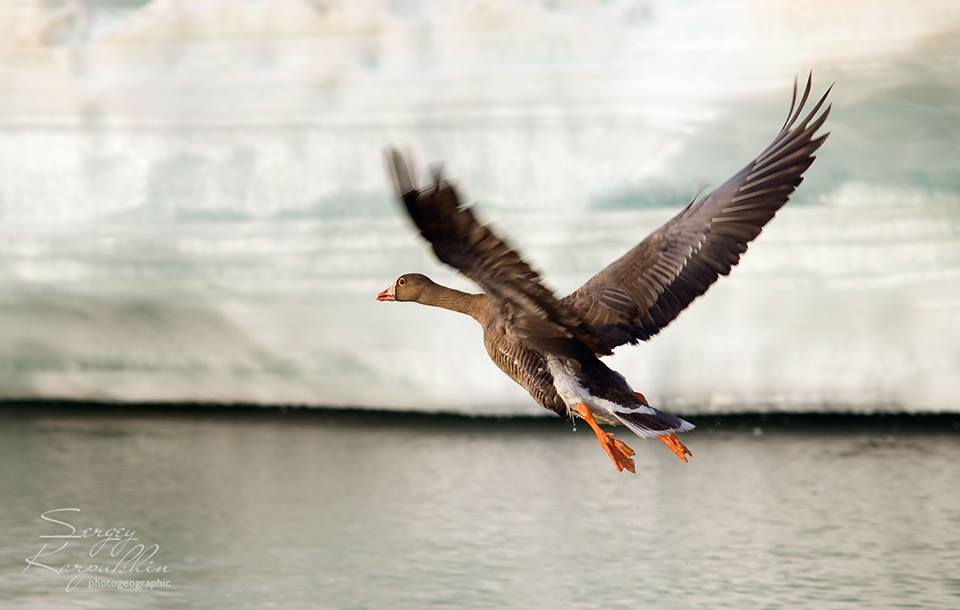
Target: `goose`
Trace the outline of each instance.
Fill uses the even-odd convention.
[[[708,194],[695,196],[680,212],[569,295],[561,298],[545,285],[539,273],[498,232],[477,220],[472,207],[464,207],[456,187],[435,167],[432,186],[418,188],[412,163],[396,148],[387,151],[387,161],[399,200],[422,237],[430,244],[437,259],[459,271],[483,290],[475,295],[446,287],[419,273],[404,273],[377,296],[379,301],[414,302],[466,314],[482,325],[485,350],[496,366],[528,392],[534,401],[572,423],[579,417],[591,427],[599,443],[618,471],[635,472],[634,449],[599,425],[623,425],[640,438],[659,438],[684,463],[692,453],[676,435],[694,429],[694,424],[649,404],[646,398],[600,359],[619,346],[652,339],[722,275],[727,275],[802,180],[829,133],[817,135],[831,111],[830,104],[821,111],[833,85],[828,88],[810,112],[800,119],[812,87],[812,71],[798,103],[796,78],[786,121],[771,143],[739,172]]]

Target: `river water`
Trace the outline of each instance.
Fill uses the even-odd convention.
[[[846,421],[835,425],[740,423],[704,417],[686,439],[695,456],[684,466],[659,443],[636,440],[638,474],[617,474],[586,427],[575,433],[554,419],[479,420],[417,416],[229,412],[94,411],[80,416],[69,410],[5,408],[0,427],[0,480],[3,490],[0,606],[48,608],[413,608],[436,607],[479,608],[955,608],[960,606],[960,496],[956,487],[960,449],[957,426],[945,419],[926,425]],[[66,592],[69,577],[24,562],[68,527],[40,518],[43,512],[65,508],[79,509],[46,514],[77,529],[126,527],[145,545],[158,545],[152,562],[165,573],[99,574],[104,579],[162,580],[163,588],[135,591],[91,589],[87,575],[81,575],[74,590]],[[38,558],[47,565],[106,564],[110,546],[89,557],[97,537],[70,539],[67,549]]]

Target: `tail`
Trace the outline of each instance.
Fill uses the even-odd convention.
[[[645,397],[637,392],[637,396],[644,404],[633,409],[617,409],[612,412],[617,420],[641,438],[649,438],[656,437],[667,445],[680,460],[687,462],[687,456],[693,456],[692,452],[680,441],[676,434],[689,431],[695,428],[694,424],[670,413],[656,409],[647,405]]]
[[[613,415],[624,425],[638,436],[642,438],[651,438],[669,434],[686,432],[695,428],[694,424],[672,414],[647,406],[629,410],[614,410]]]

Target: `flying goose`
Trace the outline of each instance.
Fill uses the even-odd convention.
[[[811,91],[811,74],[798,104],[796,80],[786,121],[772,143],[744,168],[706,196],[698,196],[670,220],[566,297],[559,299],[521,255],[488,226],[478,222],[471,208],[464,207],[454,186],[436,169],[432,187],[418,188],[411,165],[396,148],[387,153],[396,189],[407,213],[438,258],[478,284],[484,292],[472,295],[440,285],[420,273],[406,273],[378,295],[379,301],[412,301],[467,314],[482,324],[486,351],[495,364],[530,394],[536,402],[571,422],[578,416],[590,424],[601,446],[619,470],[635,471],[633,448],[603,430],[599,424],[623,424],[640,438],[659,438],[685,463],[692,454],[675,434],[695,428],[689,421],[650,406],[646,398],[600,360],[619,345],[652,338],[739,261],[747,246],[786,202],[829,134],[816,135],[830,113],[829,105],[818,115],[829,93],[829,87],[807,116],[798,120]]]

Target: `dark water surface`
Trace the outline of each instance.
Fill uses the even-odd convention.
[[[423,607],[788,608],[960,608],[960,434],[949,417],[918,425],[905,421],[845,421],[836,426],[703,419],[686,440],[696,455],[689,465],[680,464],[660,443],[636,440],[638,475],[617,474],[586,427],[575,433],[557,420],[478,420],[350,414],[124,411],[87,413],[32,408],[0,409],[0,541],[0,606],[15,608],[222,608],[419,608]],[[132,527],[140,543],[159,545],[151,561],[167,573],[101,574],[101,578],[168,581],[170,586],[138,591],[91,589],[86,574],[67,592],[68,577],[34,565],[24,574],[25,560],[45,544],[69,547],[37,559],[53,567],[74,563],[109,566],[110,545],[95,550],[96,536],[69,540],[39,538],[68,532],[65,526],[40,519],[43,511],[78,507],[80,511],[47,514],[78,528]]]

